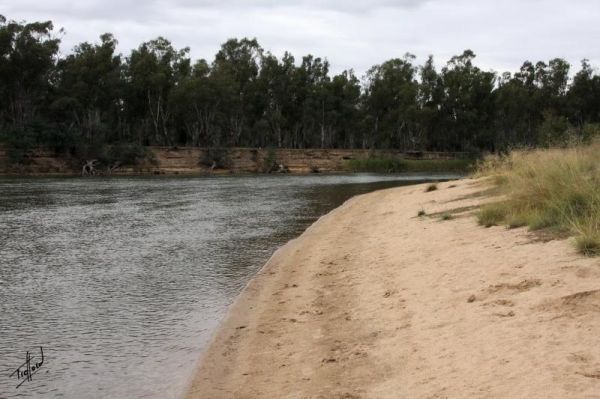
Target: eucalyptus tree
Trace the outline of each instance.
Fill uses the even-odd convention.
[[[581,61],[581,69],[575,75],[572,83],[567,94],[568,98],[570,121],[581,129],[587,123],[600,123],[600,76],[597,75],[587,59]]]
[[[280,148],[288,141],[287,137],[293,117],[293,96],[292,89],[294,74],[296,70],[294,57],[290,53],[286,52],[280,61],[278,58],[270,53],[265,53],[261,60],[260,74],[257,83],[257,91],[262,94],[257,96],[264,110],[261,121],[258,126],[259,130],[257,134],[261,136],[259,140],[261,146],[276,146]]]
[[[402,59],[393,59],[373,67],[367,72],[364,103],[366,124],[369,125],[371,135],[369,147],[387,147],[403,149],[415,149],[421,145],[423,138],[417,124],[418,98],[418,83],[416,79],[417,67],[413,65],[415,56],[407,53]]]
[[[326,125],[325,114],[326,86],[330,80],[329,74],[329,62],[318,57],[308,55],[303,57],[301,64],[295,71],[292,82],[293,120],[291,143],[292,147],[300,148],[307,147],[324,147]]]
[[[122,78],[122,63],[121,56],[115,53],[117,41],[111,34],[105,34],[100,37],[100,43],[92,44],[85,42],[76,46],[71,54],[58,62],[57,69],[57,79],[52,107],[57,123],[62,130],[71,130],[82,139],[87,142],[96,142],[115,141],[121,138],[123,130],[122,110],[124,82]]]
[[[362,84],[351,70],[331,76],[327,59],[307,55],[297,60],[287,52],[280,58],[264,50],[254,38],[231,39],[223,43],[213,60],[199,60],[192,64],[187,48],[177,49],[163,37],[143,43],[126,57],[117,52],[117,40],[110,34],[101,35],[99,42],[78,44],[66,56],[59,56],[60,32],[55,32],[51,22],[14,22],[0,16],[0,141],[19,151],[38,143],[76,153],[77,146],[95,147],[98,153],[119,146],[126,154],[119,158],[137,158],[143,151],[126,143],[150,145],[237,146],[380,148],[484,151],[504,150],[514,146],[554,145],[565,143],[573,137],[589,139],[600,130],[600,77],[586,59],[571,81],[569,62],[559,58],[534,63],[526,61],[518,71],[499,75],[479,69],[474,63],[475,55],[470,49],[452,58],[438,71],[431,56],[419,67],[411,54],[391,59],[369,69]]]
[[[253,100],[256,93],[256,82],[259,72],[261,58],[263,50],[255,39],[230,39],[222,45],[212,65],[212,77],[220,81],[224,87],[228,87],[227,97],[223,103],[223,112],[226,117],[226,123],[224,131],[224,144],[235,146],[250,141],[251,128],[256,118],[261,112],[253,107]]]
[[[362,114],[360,110],[361,100],[361,88],[359,80],[351,69],[333,77],[331,81],[327,86],[327,95],[325,107],[326,111],[326,147],[332,147],[355,148],[358,146],[362,147],[364,140],[359,127]]]
[[[54,35],[52,22],[19,23],[14,21],[8,21],[5,17],[0,15],[0,122],[3,129],[14,130],[16,135],[24,135],[26,130],[34,129],[34,124],[39,124],[48,105],[48,96],[55,69],[60,39]]]
[[[472,63],[476,55],[470,50],[465,50],[461,55],[452,57],[442,71],[442,76],[444,88],[444,98],[440,109],[444,123],[445,136],[442,140],[446,150],[470,151],[479,148],[493,149],[492,125],[494,110],[494,86],[496,77],[494,73],[482,71]]]
[[[133,50],[127,60],[125,72],[125,77],[127,85],[126,102],[126,111],[130,128],[134,134],[133,138],[144,144],[159,144],[168,145],[176,142],[173,138],[172,113],[169,98],[172,90],[179,82],[188,77],[191,72],[191,62],[188,56],[189,48],[175,49],[167,39],[161,37],[142,44],[137,49]]]
[[[177,138],[179,143],[195,146],[218,147],[222,145],[222,137],[224,129],[227,124],[227,101],[235,96],[231,84],[211,75],[210,65],[202,58],[194,64],[191,75],[183,78],[173,90],[171,96],[171,106],[174,111],[174,117],[179,128],[184,133]]]
[[[513,76],[509,73],[505,73],[500,80],[496,92],[494,123],[495,139],[495,147],[499,150],[506,150],[512,145],[523,145],[531,142],[532,130],[530,114],[531,102],[530,94],[523,81]]]
[[[419,69],[419,73],[420,81],[418,87],[418,104],[419,108],[418,117],[418,127],[425,139],[423,148],[434,150],[443,150],[441,139],[443,132],[441,125],[440,109],[444,96],[444,87],[442,78],[435,68],[433,56],[429,56],[426,62]]]

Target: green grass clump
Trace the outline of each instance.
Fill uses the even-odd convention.
[[[492,204],[483,206],[480,210],[478,214],[478,220],[481,225],[488,227],[499,225],[504,223],[507,216],[507,211],[505,206],[501,203]]]
[[[468,159],[434,160],[408,160],[392,157],[372,157],[364,159],[354,159],[346,161],[345,168],[352,172],[390,173],[415,172],[462,172],[464,173],[472,171],[473,165],[473,161]]]
[[[501,202],[484,206],[479,213],[479,222],[485,226],[505,224],[509,227],[527,226],[532,230],[544,230],[556,233],[557,237],[568,233],[576,237],[576,245],[580,252],[587,255],[600,255],[600,142],[589,145],[569,148],[521,151],[516,151],[507,156],[489,158],[478,165],[477,176],[493,176],[493,181],[505,199]]]
[[[418,217],[422,217],[427,215],[426,214],[425,210],[419,210],[418,215]]]
[[[428,185],[425,191],[428,192],[430,192],[438,190],[438,188],[437,183],[433,183],[429,185]]]
[[[443,221],[447,221],[452,219],[453,218],[452,214],[448,213],[443,213],[441,216],[441,220]]]
[[[468,159],[437,159],[433,160],[405,160],[406,172],[432,172],[430,173],[439,172],[441,173],[446,172],[450,172],[465,173],[472,172],[474,167],[474,160]]]
[[[579,252],[587,256],[600,256],[600,236],[595,236],[581,235],[576,238],[576,246]]]
[[[346,168],[353,172],[362,172],[385,173],[393,173],[404,172],[406,169],[406,165],[404,161],[398,158],[384,157],[372,157],[365,159],[353,159],[346,162]]]
[[[524,216],[525,215],[515,215],[511,214],[506,217],[505,221],[507,225],[507,227],[511,229],[523,227],[528,226],[529,222]]]

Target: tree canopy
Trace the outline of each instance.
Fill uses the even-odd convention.
[[[423,65],[415,64],[415,55],[407,54],[371,67],[361,81],[351,69],[333,76],[327,60],[310,54],[298,59],[288,52],[279,58],[262,48],[256,39],[231,39],[224,43],[212,61],[191,59],[188,48],[178,49],[166,38],[160,37],[143,43],[126,55],[117,53],[117,39],[107,32],[94,43],[80,43],[66,57],[59,54],[61,31],[56,32],[51,22],[14,22],[0,16],[0,141],[12,146],[41,145],[72,152],[81,147],[119,144],[220,147],[233,146],[307,148],[391,148],[409,151],[429,150],[446,151],[501,151],[514,146],[559,145],[574,139],[587,139],[597,132],[600,121],[600,77],[587,60],[583,60],[579,71],[572,74],[570,63],[560,58],[535,62],[525,61],[519,71],[499,73],[482,70],[475,65],[476,55],[469,49],[455,56],[438,70],[431,55]]]

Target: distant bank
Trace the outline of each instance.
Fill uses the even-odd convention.
[[[95,166],[95,175],[189,175],[263,173],[292,173],[296,174],[350,172],[432,172],[465,171],[472,162],[469,154],[456,152],[404,152],[392,150],[326,149],[207,148],[189,147],[144,147],[147,157],[133,164],[121,165],[109,171],[111,165],[98,162]],[[0,147],[0,175],[14,175],[59,176],[80,175],[87,159],[56,155],[53,151],[41,149],[31,151],[18,163],[12,163],[7,149]]]

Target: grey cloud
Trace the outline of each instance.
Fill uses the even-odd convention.
[[[287,1],[283,0],[153,0],[142,2],[135,0],[54,0],[50,1],[28,0],[5,0],[1,10],[9,19],[53,20],[56,26],[66,28],[67,34],[63,40],[63,51],[67,52],[80,41],[95,41],[100,33],[113,32],[120,43],[120,50],[125,54],[142,42],[160,35],[167,37],[178,47],[190,46],[192,57],[211,59],[221,43],[231,37],[256,37],[264,48],[280,55],[287,49],[298,58],[307,53],[329,58],[334,72],[354,67],[360,75],[372,65],[408,52],[416,54],[420,62],[432,53],[439,67],[452,56],[469,47],[478,54],[477,64],[487,69],[516,71],[524,60],[547,60],[553,57],[566,57],[577,69],[580,59],[588,57],[595,66],[600,66],[600,59],[593,51],[600,38],[600,3],[596,0],[505,0],[501,2],[494,0],[374,0],[370,1],[312,0]]]
[[[279,0],[258,0],[250,2],[243,0],[227,0],[223,1],[215,0],[179,0],[174,4],[193,7],[218,7],[255,8],[259,7],[264,8],[281,8],[285,7],[302,8],[323,9],[341,12],[359,12],[370,11],[381,8],[399,8],[401,9],[418,7],[432,0],[356,0],[352,1],[336,0],[299,0],[293,1]]]
[[[126,20],[147,18],[151,19],[162,16],[165,11],[174,10],[186,11],[211,10],[255,10],[259,9],[264,11],[282,9],[309,9],[331,11],[342,13],[370,12],[381,8],[400,9],[409,9],[417,7],[434,0],[359,0],[351,1],[329,0],[312,0],[288,1],[282,0],[258,0],[250,2],[243,0],[173,0],[169,1],[159,0],[144,1],[134,0],[91,0],[83,1],[55,0],[51,1],[27,0],[22,0],[17,3],[8,6],[7,14],[15,11],[26,10],[30,13],[58,14],[67,16],[94,19]]]

